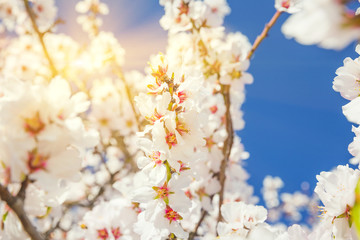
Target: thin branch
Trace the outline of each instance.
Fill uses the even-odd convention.
[[[121,69],[118,67],[114,67],[114,71],[123,83],[127,97],[133,111],[137,126],[138,126],[138,130],[141,131],[142,127],[140,122],[140,118],[139,114],[136,109],[134,102],[134,96],[132,96],[132,94],[127,82],[123,73],[122,69]]]
[[[52,77],[56,76],[58,73],[49,54],[44,41],[43,36],[44,38],[44,33],[40,32],[36,22],[36,17],[32,9],[31,8],[28,0],[23,0],[25,7],[27,13],[31,21],[33,28],[37,35],[41,44],[44,54],[48,61],[50,69],[52,73]]]
[[[62,228],[60,227],[61,219],[59,219],[57,223],[54,225],[56,226],[54,226],[44,233],[45,237],[46,240],[49,239],[50,239],[51,234],[57,229],[58,229]]]
[[[96,146],[93,153],[99,155],[102,162],[106,170],[111,177],[112,174],[108,166],[107,165],[105,158],[102,153],[98,150],[98,146],[97,148]]]
[[[219,180],[221,188],[219,194],[219,206],[217,223],[218,223],[223,220],[221,213],[221,206],[223,202],[224,196],[224,192],[226,176],[225,173],[226,169],[229,159],[233,143],[234,133],[233,126],[230,109],[231,104],[230,97],[230,85],[221,85],[221,93],[222,93],[226,109],[225,118],[225,125],[228,136],[224,142],[224,145],[222,150],[224,157],[224,158],[221,163],[219,175]]]
[[[188,240],[193,240],[198,234],[197,232],[199,227],[200,227],[202,223],[205,218],[206,214],[207,216],[207,211],[203,209],[202,212],[201,216],[193,232],[190,233]]]
[[[133,157],[129,151],[125,142],[124,136],[118,134],[114,136],[118,144],[119,149],[120,148],[124,155],[125,159],[125,164],[129,165],[131,169],[129,169],[133,172],[137,171],[138,169],[136,162],[135,162]]]
[[[17,197],[21,199],[23,201],[25,200],[26,190],[29,183],[29,180],[27,175],[21,184],[21,187],[19,191],[16,196]]]
[[[273,16],[269,23],[266,24],[265,27],[262,32],[256,39],[250,51],[247,56],[247,59],[250,59],[263,40],[268,36],[268,33],[270,30],[274,25],[280,16],[282,12],[283,11],[277,11]]]
[[[0,196],[2,200],[6,202],[9,207],[13,210],[19,219],[24,229],[28,234],[31,238],[33,240],[43,240],[43,238],[40,234],[32,224],[30,220],[27,216],[23,207],[24,205],[24,201],[18,197],[15,197],[11,195],[7,188],[0,184]]]

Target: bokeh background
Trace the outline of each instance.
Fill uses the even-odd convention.
[[[288,16],[284,13],[253,57],[249,71],[254,77],[254,83],[246,88],[246,101],[243,108],[246,125],[244,130],[238,132],[250,156],[245,165],[251,176],[248,182],[255,186],[255,194],[259,196],[263,179],[266,175],[279,176],[284,180],[285,185],[282,191],[293,192],[307,186],[312,193],[316,183],[316,175],[323,171],[328,171],[340,164],[346,164],[351,157],[347,150],[348,145],[352,140],[351,124],[343,117],[341,107],[347,103],[339,94],[333,91],[332,84],[336,69],[341,66],[345,57],[357,58],[355,50],[356,42],[341,51],[337,51],[321,49],[315,46],[301,46],[293,40],[287,40],[281,32],[281,26]],[[110,0],[102,2],[108,3],[110,14],[104,17],[104,23],[102,29],[114,32],[119,41],[126,51],[126,70],[143,70],[150,55],[166,49],[167,33],[163,31],[158,22],[164,12],[156,0]],[[249,40],[253,42],[264,26],[271,18],[275,11],[273,0],[227,0],[233,12],[225,20],[227,31],[239,31],[248,36]],[[59,32],[65,32],[81,42],[86,43],[87,37],[76,23],[77,14],[74,9],[77,0],[56,1],[59,8],[59,16],[67,22],[59,28]]]

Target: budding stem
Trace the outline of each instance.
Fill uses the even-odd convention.
[[[28,0],[23,0],[25,7],[27,13],[31,21],[33,28],[37,35],[41,44],[44,54],[47,59],[52,73],[52,77],[55,77],[58,73],[48,52],[43,38],[44,34],[45,33],[40,32],[40,31],[36,23],[35,16],[35,15],[30,6]]]
[[[247,56],[247,59],[250,59],[263,40],[268,36],[268,33],[270,30],[274,25],[280,16],[282,12],[283,11],[277,11],[273,16],[269,23],[266,24],[265,27],[262,32],[256,39],[250,51]]]

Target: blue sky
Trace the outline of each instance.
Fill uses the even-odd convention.
[[[290,192],[300,189],[300,184],[304,181],[308,181],[312,192],[316,183],[315,175],[323,171],[327,171],[339,164],[346,164],[351,156],[346,149],[353,137],[351,126],[342,114],[341,107],[347,103],[340,95],[332,90],[332,83],[337,68],[341,66],[344,58],[348,56],[356,58],[355,43],[341,51],[324,50],[314,46],[302,46],[292,40],[286,39],[280,31],[281,26],[288,16],[284,13],[274,28],[270,31],[270,35],[259,48],[252,59],[249,71],[254,77],[254,83],[246,88],[246,101],[243,107],[246,124],[245,129],[239,132],[246,149],[250,154],[250,158],[246,163],[246,168],[251,175],[249,182],[255,186],[256,194],[259,195],[262,181],[267,174],[281,177],[285,183],[284,190]],[[140,0],[110,0],[105,1],[110,7],[110,15],[105,18],[103,30],[113,31],[127,52],[125,69],[131,69],[136,68],[141,70],[146,64],[149,55],[165,50],[166,34],[157,23],[163,13],[163,9],[158,5],[158,1]],[[272,0],[228,0],[232,13],[224,20],[228,31],[240,31],[247,36],[252,43],[275,12]],[[58,30],[68,33],[81,42],[86,40],[85,36],[74,22],[76,14],[73,10],[76,1],[56,1],[60,8],[59,15],[68,22]]]
[[[316,180],[315,176],[322,171],[327,171],[339,164],[346,164],[351,156],[346,149],[352,138],[351,126],[342,114],[341,107],[348,102],[341,98],[339,94],[333,91],[332,84],[336,69],[341,66],[344,58],[348,56],[355,58],[355,43],[342,51],[337,51],[321,49],[315,46],[304,46],[285,38],[281,32],[281,26],[288,16],[284,14],[256,53],[251,63],[250,71],[255,79],[254,84],[247,87],[247,97],[243,108],[245,115],[246,127],[239,134],[251,156],[247,164],[247,168],[251,175],[250,183],[256,185],[258,194],[262,180],[266,174],[281,177],[285,183],[284,190],[292,192],[300,188],[300,184],[304,181],[309,181],[311,190],[315,188]],[[242,31],[253,42],[263,28],[265,22],[269,20],[274,13],[273,2],[268,0],[258,1],[245,0],[239,1],[228,1],[233,10],[232,14],[225,21],[232,29]]]

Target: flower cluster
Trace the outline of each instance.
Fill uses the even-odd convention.
[[[15,193],[19,191],[18,184],[22,182],[24,186],[28,185],[26,190],[25,209],[31,216],[42,216],[46,214],[49,207],[57,207],[65,201],[66,190],[66,182],[79,180],[82,163],[87,149],[95,146],[98,142],[98,136],[97,131],[85,128],[82,119],[78,116],[89,108],[89,103],[86,99],[86,95],[82,93],[71,95],[70,87],[68,83],[60,77],[53,78],[48,85],[32,85],[9,76],[2,76],[0,90],[1,96],[0,100],[0,128],[3,134],[0,140],[0,156],[2,172],[0,182],[11,189]]]
[[[145,211],[139,215],[144,215],[144,219],[139,220],[137,225],[141,235],[148,234],[141,225],[154,224],[154,236],[166,237],[172,233],[181,238],[186,238],[187,234],[182,230],[179,223],[192,205],[185,193],[185,188],[194,176],[193,168],[202,158],[202,149],[205,144],[198,117],[198,100],[202,83],[202,77],[185,73],[177,72],[169,66],[164,56],[160,54],[151,63],[151,71],[148,84],[148,94],[140,94],[136,99],[140,112],[149,123],[146,127],[138,143],[146,155],[138,159],[138,166],[143,170],[138,174],[142,175],[142,187],[134,191],[134,201],[145,204]],[[189,87],[190,83],[193,88]],[[139,104],[148,103],[145,105]]]
[[[245,99],[245,86],[253,82],[252,74],[247,73],[253,53],[282,12],[293,13],[282,27],[285,35],[305,44],[317,44],[326,48],[340,49],[360,36],[358,14],[349,12],[348,1],[328,0],[275,0],[276,14],[252,46],[242,33],[227,33],[222,25],[230,8],[225,0],[159,0],[166,12],[159,22],[170,34],[165,54],[152,55],[145,73],[123,71],[125,51],[112,33],[101,31],[102,20],[99,16],[109,14],[108,6],[98,0],[81,0],[75,6],[80,15],[77,20],[89,37],[87,44],[81,45],[68,36],[56,33],[56,9],[54,0],[0,0],[0,30],[16,33],[0,42],[0,201],[0,239],[31,239],[104,240],[137,239],[148,240],[177,239],[302,240],[355,239],[353,229],[358,201],[355,190],[360,178],[360,170],[341,165],[329,172],[320,172],[314,196],[305,191],[290,193],[279,192],[284,185],[280,178],[268,176],[264,179],[262,193],[266,208],[255,205],[259,200],[247,182],[250,175],[243,167],[243,161],[249,158],[240,138],[234,132],[244,128],[242,105]],[[360,125],[359,96],[360,58],[346,58],[343,66],[336,71],[333,88],[351,102],[342,107],[344,114],[350,122]],[[348,150],[354,157],[349,162],[356,165],[360,164],[360,126],[353,126],[355,137]],[[278,223],[285,218],[292,223],[304,222],[303,213],[306,209],[312,228],[295,224],[289,227]],[[323,203],[321,218],[312,218],[316,213],[319,200]],[[355,50],[360,54],[360,46]]]
[[[25,83],[10,77],[5,77],[1,79],[1,90],[0,107],[1,117],[0,122],[3,135],[1,143],[1,157],[3,168],[8,169],[9,175],[2,179],[6,182],[20,182],[28,175],[31,179],[44,178],[43,180],[54,177],[72,179],[79,171],[81,167],[81,158],[84,154],[84,149],[97,145],[97,131],[87,131],[78,115],[88,109],[89,103],[86,99],[86,95],[82,93],[78,93],[72,96],[68,83],[63,79],[59,77],[53,79],[48,86],[44,86],[40,85],[36,86]],[[16,152],[14,149],[16,145]]]
[[[12,1],[2,0],[0,3],[0,31],[15,31],[18,33],[33,32],[34,30],[32,26],[32,23],[29,18],[35,17],[37,25],[39,31],[44,32],[50,30],[56,22],[55,17],[56,19],[57,10],[54,0],[36,0],[29,2],[28,0],[24,1],[18,1],[20,0]],[[30,8],[33,16],[29,16],[26,12],[26,7]],[[26,5],[23,3],[26,2]]]
[[[84,31],[90,35],[88,36],[96,36],[99,32],[99,28],[101,27],[102,23],[102,19],[97,16],[100,15],[106,15],[110,12],[106,4],[102,3],[98,0],[84,0],[79,2],[78,2],[76,6],[76,11],[82,14],[77,18],[77,22],[81,25]]]

